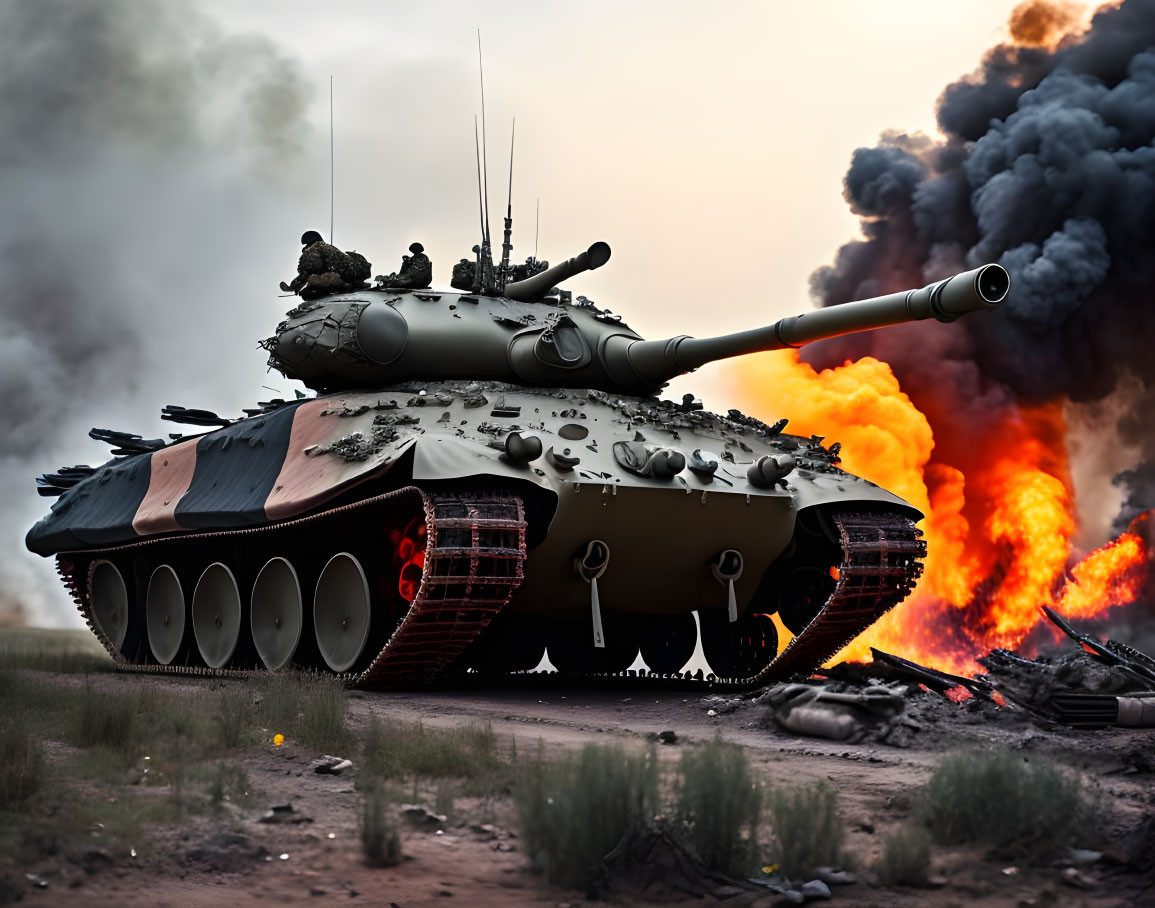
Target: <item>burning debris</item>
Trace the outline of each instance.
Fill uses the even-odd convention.
[[[1060,724],[1079,729],[1155,727],[1155,660],[1130,646],[1112,640],[1100,641],[1073,628],[1054,608],[1042,607],[1043,614],[1079,647],[1052,657],[1029,659],[1005,649],[996,649],[978,660],[987,673],[971,678],[945,672],[872,648],[872,664],[841,663],[804,683],[785,683],[772,686],[752,701],[769,706],[772,719],[784,729],[805,735],[855,743],[867,741],[905,747],[928,718],[942,718],[942,711],[926,708],[926,697],[965,705],[970,713],[990,717],[994,711],[1017,712],[1047,725]]]
[[[1077,631],[1054,610],[1044,607],[1046,617],[1080,646],[1080,650],[1050,659],[1026,660],[1004,650],[996,650],[979,660],[1007,699],[1038,716],[1077,728],[1134,727],[1155,727],[1155,660],[1124,644],[1109,640],[1104,643]]]

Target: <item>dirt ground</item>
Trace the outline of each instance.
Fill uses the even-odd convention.
[[[857,856],[857,884],[834,889],[834,902],[850,905],[1138,905],[1155,903],[1155,872],[1134,869],[1145,853],[1155,860],[1155,733],[1148,731],[1077,732],[1034,725],[1008,712],[996,713],[923,695],[909,708],[920,726],[906,748],[803,739],[766,722],[766,708],[746,699],[708,699],[702,692],[523,690],[350,694],[350,724],[362,729],[374,713],[443,726],[491,722],[502,748],[560,753],[594,740],[643,747],[651,734],[674,729],[678,743],[659,746],[659,756],[672,767],[685,745],[719,736],[742,745],[764,783],[781,784],[826,779],[838,790],[849,850]],[[288,904],[427,905],[575,905],[586,900],[583,893],[550,887],[531,868],[516,833],[515,811],[510,797],[457,798],[444,829],[402,824],[404,862],[392,868],[369,868],[361,860],[358,826],[360,798],[354,788],[356,767],[342,775],[318,775],[308,768],[318,754],[288,743],[249,751],[243,762],[264,803],[250,810],[233,807],[225,817],[194,817],[178,828],[155,828],[149,858],[103,853],[24,869],[48,885],[25,890],[23,904],[161,906]],[[925,781],[941,753],[968,746],[1050,756],[1081,771],[1111,810],[1104,859],[1073,872],[1063,867],[1017,867],[975,850],[934,850],[935,888],[878,888],[870,882],[883,837],[909,815],[911,789]],[[205,681],[112,673],[92,677],[100,685],[153,685],[162,691],[193,688]],[[603,904],[713,904],[655,890],[647,900],[609,900]],[[258,822],[266,808],[291,802],[297,822],[269,824]],[[778,905],[777,896],[752,893],[726,899],[728,905]],[[431,804],[431,789],[414,792]]]

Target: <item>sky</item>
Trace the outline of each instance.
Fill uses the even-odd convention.
[[[84,434],[93,425],[157,437],[182,428],[159,421],[160,407],[172,403],[235,415],[258,399],[292,395],[295,384],[267,371],[256,341],[269,335],[288,305],[275,286],[292,276],[303,230],[330,231],[330,76],[332,85],[335,244],[365,253],[378,273],[394,271],[410,242],[421,241],[434,263],[434,286],[447,286],[451,267],[479,239],[472,120],[478,112],[477,29],[484,49],[491,224],[496,243],[506,202],[511,120],[518,118],[513,185],[515,261],[534,252],[535,205],[541,201],[539,256],[556,263],[603,239],[614,249],[611,263],[566,285],[621,315],[643,336],[708,335],[754,327],[809,308],[808,280],[859,228],[843,197],[843,179],[854,148],[874,145],[884,130],[935,133],[935,100],[946,85],[975,68],[983,51],[1004,36],[1011,0],[700,4],[687,2],[327,3],[205,0],[177,5],[151,0],[17,0],[0,11],[0,190],[14,214],[0,230],[0,266],[6,277],[0,308],[12,328],[0,343],[0,409],[9,433],[0,444],[0,487],[7,518],[0,527],[0,610],[45,627],[81,625],[49,562],[24,551],[22,535],[51,502],[35,495],[34,476],[66,464],[101,463],[108,450]],[[669,393],[696,392],[710,409],[727,410],[725,363],[676,381]]]

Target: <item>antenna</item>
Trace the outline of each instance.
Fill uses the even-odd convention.
[[[335,174],[334,161],[334,130],[333,107],[333,77],[331,74],[330,79],[330,165],[331,187],[330,238],[329,243],[334,244],[334,211],[335,205],[334,200]]]
[[[504,223],[503,252],[500,271],[500,275],[503,287],[509,268],[509,259],[512,248],[511,238],[512,224],[512,211],[511,206],[513,165],[516,118],[514,118],[511,133],[511,144],[509,174],[509,186],[507,200],[507,212]]]
[[[487,245],[490,241],[487,178],[488,173],[486,151],[486,127],[484,82],[482,52],[480,28],[477,32],[478,39],[479,69],[481,103],[481,144],[483,176],[485,221],[484,230],[484,240]]]
[[[540,198],[538,198],[536,208],[535,238],[534,257],[536,263],[538,256],[538,243],[540,228]]]
[[[477,157],[478,190],[479,196],[479,220],[483,243],[485,240],[485,218],[482,191],[481,160],[480,143],[478,135],[478,126],[477,117],[475,114],[475,150]]]

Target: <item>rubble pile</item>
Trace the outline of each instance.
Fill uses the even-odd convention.
[[[1101,641],[1078,631],[1053,609],[1044,606],[1043,613],[1051,622],[1077,645],[1078,649],[1051,658],[1025,659],[1005,650],[995,650],[978,660],[988,672],[988,677],[1008,700],[1035,716],[1078,728],[1135,727],[1155,727],[1155,660],[1125,644],[1110,640]]]
[[[922,728],[918,722],[905,714],[909,687],[898,682],[886,683],[875,681],[859,687],[851,682],[826,680],[803,683],[781,683],[770,688],[754,702],[769,705],[774,720],[785,729],[800,734],[854,743],[868,739],[897,746],[907,746],[913,733]]]
[[[970,678],[944,672],[874,649],[870,665],[843,663],[800,682],[775,684],[752,697],[752,703],[769,706],[769,719],[782,728],[795,733],[851,743],[872,742],[905,748],[928,723],[945,717],[942,707],[949,705],[952,717],[983,721],[1015,714],[1048,725],[1058,723],[1076,728],[1155,727],[1155,659],[1117,641],[1095,639],[1076,630],[1056,611],[1043,607],[1045,616],[1078,646],[1056,656],[1030,659],[999,648],[978,660],[987,673]],[[727,712],[736,706],[708,697],[711,714]]]

